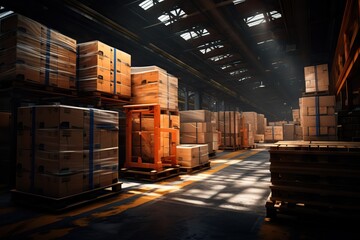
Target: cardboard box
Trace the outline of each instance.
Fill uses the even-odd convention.
[[[284,124],[283,129],[283,140],[287,141],[290,140],[290,141],[292,140],[296,140],[295,137],[295,125],[293,124]]]
[[[265,135],[264,137],[265,141],[282,141],[283,139],[283,126],[267,126],[265,129]]]
[[[111,77],[110,70],[99,66],[96,66],[92,67],[79,69],[79,81],[80,87],[87,89],[86,88],[87,82],[91,81],[100,80],[107,82],[109,82],[111,81]]]
[[[82,180],[83,186],[83,190],[86,191],[93,189],[99,188],[100,186],[100,171],[93,171],[92,173],[88,172],[84,174],[83,175],[83,182]]]
[[[181,133],[180,136],[180,140],[181,144],[186,144],[184,143],[193,144],[203,144],[207,143],[212,142],[212,133],[205,133],[199,132],[197,133]]]
[[[52,152],[48,151],[36,151],[35,155],[36,157],[36,172],[51,174],[60,174],[79,172],[84,170],[83,151],[79,150],[80,151],[59,151],[61,152],[55,151]]]
[[[97,66],[95,67],[101,67],[101,68],[110,70],[110,58],[106,57],[107,56],[95,55],[84,55],[79,58],[79,63],[78,68],[83,70],[87,70],[85,69]]]
[[[0,29],[1,33],[5,33],[6,32],[16,30],[24,32],[35,37],[37,37],[41,35],[41,29],[46,27],[45,26],[33,20],[21,15],[17,14],[12,14],[1,19],[0,22]]]
[[[323,65],[309,66],[308,66],[304,68],[305,82],[305,92],[309,93],[312,92],[325,91],[329,91],[329,77],[328,68],[327,64],[321,64]]]
[[[104,56],[110,59],[112,56],[112,54],[111,53],[113,48],[99,41],[91,41],[89,42],[81,43],[77,45],[78,47],[78,53],[82,58],[82,56],[97,55]]]
[[[128,66],[129,67],[131,67],[131,55],[118,49],[113,48],[112,47],[111,52],[112,65],[114,65],[114,63],[122,63]],[[113,68],[112,69],[113,71]]]
[[[41,106],[37,106],[35,112],[36,110],[36,127],[40,129],[47,128],[73,129],[80,129],[84,128],[84,108],[73,107],[69,106],[61,105],[43,105]]]
[[[181,132],[212,132],[212,124],[209,122],[190,122],[186,123],[182,123],[180,124],[180,128]]]
[[[17,170],[27,171],[30,172],[32,168],[33,164],[34,164],[35,167],[36,156],[35,155],[33,159],[32,156],[32,152],[30,149],[26,149],[18,148],[17,151],[17,158],[16,160]]]
[[[36,149],[46,151],[79,151],[83,150],[83,129],[66,129],[62,130],[54,129],[38,129],[36,132],[35,141],[36,145]]]
[[[203,145],[193,145],[187,144],[185,145],[181,145],[177,146],[177,157],[179,165],[185,167],[193,167],[204,164],[205,163],[209,161],[208,150],[208,146],[207,144]]]
[[[40,174],[35,174],[35,188],[37,193],[43,195],[57,198],[64,197],[80,193],[83,191],[83,173],[78,173],[74,174],[64,175]]]

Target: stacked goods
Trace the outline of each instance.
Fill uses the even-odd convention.
[[[311,97],[304,97],[299,99],[301,119],[301,124],[303,131],[303,136],[304,140],[337,140],[336,131],[337,122],[336,124],[335,106],[335,96],[313,96]]]
[[[283,140],[283,126],[266,126],[265,131],[265,141],[270,142],[279,141]]]
[[[323,65],[309,66],[308,66],[304,68],[305,81],[305,92],[308,93],[313,93],[327,91],[329,90],[329,81],[328,68],[327,64],[321,64]]]
[[[241,120],[240,113],[235,111],[220,111],[217,113],[218,125],[218,129],[220,130],[221,134],[221,145],[218,147],[221,149],[235,149],[241,146],[241,136],[240,132],[241,128]]]
[[[293,127],[295,128],[294,133],[294,140],[303,140],[303,132],[302,127],[301,125],[297,125],[297,124]]]
[[[293,109],[292,111],[292,115],[294,124],[300,124],[300,109]]]
[[[213,148],[212,146],[213,151],[215,151],[219,149],[219,145],[221,144],[221,132],[216,128],[218,128],[218,124],[217,113],[215,112],[211,112],[211,120],[213,136]]]
[[[154,151],[155,147],[154,130],[155,125],[153,116],[142,114],[137,118],[133,118],[132,123],[132,156],[141,156],[142,162],[149,163],[154,163]],[[160,158],[165,158],[175,153],[171,153],[172,137],[171,133],[167,132],[160,132],[160,145],[159,154]],[[179,115],[160,114],[160,128],[168,128],[179,129]],[[179,143],[179,139],[176,140],[176,145],[180,144]]]
[[[255,135],[254,133],[254,142],[258,143],[263,142],[264,142],[265,126],[266,126],[265,121],[264,115],[262,114],[257,114],[257,131]]]
[[[79,73],[79,90],[84,91],[98,91],[127,97],[131,97],[131,56],[128,54],[113,47],[111,47],[99,41],[92,41],[78,44],[78,51],[79,57],[78,61],[79,65],[78,67]]]
[[[295,137],[295,125],[293,124],[284,124],[283,127],[283,140],[288,141],[296,140]]]
[[[249,126],[249,132],[248,137],[250,146],[252,145],[250,144],[255,142],[255,136],[257,132],[258,122],[257,118],[258,114],[255,112],[242,112],[242,116],[244,117],[245,124],[246,122]]]
[[[133,104],[159,104],[162,109],[174,110],[178,111],[178,79],[175,77],[169,74],[164,70],[158,67],[154,66],[147,67],[131,67],[131,80],[132,88]]]
[[[204,144],[183,144],[177,146],[177,157],[179,165],[183,167],[194,167],[198,166],[203,165],[209,162],[209,158],[208,145]]]
[[[211,153],[214,151],[213,146],[213,126],[211,122],[211,112],[207,110],[190,110],[188,111],[180,111],[180,122],[181,120],[180,129],[180,142],[183,144],[208,144],[208,152]]]
[[[17,157],[16,190],[58,198],[80,193],[89,190],[108,186],[117,181],[118,177],[118,112],[93,109],[81,108],[59,105],[48,106],[20,107],[18,110]]]
[[[0,55],[0,80],[22,80],[69,89],[75,89],[76,85],[75,81],[76,77],[76,40],[70,38],[26,17],[17,14],[13,14],[0,19],[0,44],[2,48]]]
[[[286,121],[277,121],[275,122],[269,122],[269,124],[267,125],[272,126],[284,126],[282,125],[289,123]]]
[[[0,184],[3,183],[8,183],[10,179],[10,174],[7,170],[10,166],[9,167],[10,163],[11,142],[12,144],[11,138],[12,134],[11,129],[11,113],[5,112],[0,112],[0,149],[1,153],[0,168]]]

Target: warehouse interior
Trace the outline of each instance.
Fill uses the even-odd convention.
[[[71,0],[3,0],[0,4],[0,140],[3,156],[0,165],[0,239],[102,239],[110,237],[126,239],[353,239],[356,233],[356,219],[360,210],[360,143],[360,109],[359,52],[360,0],[311,0],[125,0],[121,1]]]

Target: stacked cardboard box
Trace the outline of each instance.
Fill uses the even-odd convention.
[[[219,149],[219,145],[221,144],[221,133],[218,129],[218,125],[217,112],[211,112],[211,120],[213,136],[213,145],[212,150],[215,151]]]
[[[17,14],[13,14],[0,19],[0,43],[2,50],[0,53],[0,80],[23,80],[69,89],[75,89],[76,85],[76,40],[70,38],[39,23],[23,16]]]
[[[142,115],[132,120],[132,155],[141,157],[143,162],[154,163],[154,147],[155,142],[154,135],[154,120],[153,116]],[[160,148],[159,152],[160,158],[167,157],[173,154],[175,154],[171,152],[171,146],[172,142],[171,139],[172,135],[168,132],[160,132]],[[173,128],[178,132],[179,124],[179,115],[160,114],[160,128]],[[176,145],[180,144],[179,143],[179,137],[176,141]],[[179,134],[176,135],[179,136]]]
[[[304,97],[299,99],[300,110],[301,120],[301,124],[303,131],[303,140],[337,140],[337,135],[336,127],[337,125],[336,121],[335,108],[335,96],[331,95],[332,96],[320,96]]]
[[[174,110],[178,110],[178,79],[175,77],[169,74],[164,70],[158,67],[154,66],[147,67],[131,67],[131,80],[132,88],[133,104],[159,104],[162,109]]]
[[[270,142],[279,141],[283,140],[283,126],[266,126],[265,131],[265,141]]]
[[[79,90],[84,91],[99,91],[127,97],[131,97],[131,55],[128,54],[113,47],[107,45],[99,41],[92,41],[78,44],[79,60]]]
[[[294,124],[300,124],[300,109],[292,109],[292,116]]]
[[[18,108],[17,161],[16,190],[34,193],[57,198],[72,195],[96,188],[108,186],[117,181],[118,177],[118,112],[94,109],[80,108],[61,105],[48,106],[22,107]]]
[[[206,144],[182,144],[177,146],[177,157],[179,165],[183,167],[194,167],[205,164],[209,162],[209,158],[208,145]]]
[[[211,153],[214,151],[213,146],[213,126],[211,120],[211,112],[207,110],[190,110],[188,111],[180,111],[180,122],[181,120],[180,129],[180,140],[181,144],[208,144],[208,152]]]
[[[220,149],[233,148],[237,148],[241,146],[241,116],[239,112],[235,111],[219,111],[220,112],[217,112],[218,130],[219,129],[221,133],[221,144],[219,147]]]
[[[244,117],[245,124],[246,122],[249,126],[249,135],[248,133],[249,143],[250,145],[255,142],[255,136],[257,133],[258,123],[258,119],[257,121],[258,114],[255,112],[242,112],[242,116]]]
[[[284,124],[283,127],[283,140],[288,141],[296,140],[295,137],[295,124],[290,123],[288,124]]]
[[[265,126],[266,126],[265,119],[264,115],[262,114],[257,114],[257,119],[256,117],[257,123],[257,131],[254,135],[254,142],[258,143],[263,142],[264,142]]]
[[[328,68],[327,64],[321,64],[323,65],[308,66],[304,68],[305,84],[305,92],[308,93],[320,92],[325,91],[329,91],[329,79]]]

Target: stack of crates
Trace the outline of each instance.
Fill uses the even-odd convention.
[[[248,131],[247,139],[248,140],[244,142],[244,147],[253,147],[255,142],[255,136],[257,132],[258,123],[257,116],[258,118],[258,114],[255,112],[242,112],[242,115],[244,123],[245,131]]]
[[[76,40],[72,39],[37,22],[23,16],[17,14],[13,14],[0,19],[0,44],[2,47],[0,54],[0,80],[22,80],[68,89],[75,89],[76,85]]]
[[[16,189],[19,191],[57,198],[65,197],[94,189],[108,186],[118,181],[118,112],[58,105],[44,105],[31,107],[20,107],[18,111],[17,132],[17,158]]]
[[[78,52],[79,90],[82,91],[88,92],[97,91],[127,97],[131,97],[131,55],[128,54],[113,47],[107,45],[99,41],[92,41],[78,44]]]

